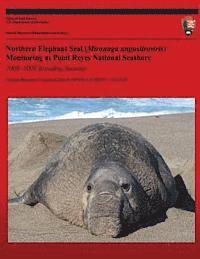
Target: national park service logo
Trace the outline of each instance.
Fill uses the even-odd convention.
[[[196,26],[196,21],[193,17],[189,16],[188,16],[182,19],[182,26],[185,33],[185,35],[189,36],[192,35],[193,32]]]

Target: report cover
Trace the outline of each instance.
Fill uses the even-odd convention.
[[[1,52],[0,130],[1,136],[0,155],[1,159],[0,202],[1,206],[0,235],[0,251],[2,258],[14,257],[18,258],[37,257],[41,258],[92,257],[112,258],[125,256],[156,257],[195,258],[199,256],[199,221],[198,146],[199,96],[198,92],[199,78],[199,48],[200,44],[199,17],[199,1],[148,1],[112,0],[108,2],[100,0],[90,1],[54,1],[23,1],[2,1]]]

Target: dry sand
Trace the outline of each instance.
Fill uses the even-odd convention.
[[[194,114],[183,114],[179,115],[167,115],[152,117],[133,118],[123,119],[82,119],[40,122],[9,125],[9,197],[15,196],[15,192],[20,193],[26,189],[40,173],[46,162],[59,147],[65,136],[69,136],[72,132],[76,131],[82,127],[95,122],[112,122],[127,126],[138,131],[146,137],[157,149],[162,155],[169,166],[174,176],[179,173],[183,178],[190,194],[194,197],[194,182],[195,178],[194,161],[195,156],[194,137]],[[11,242],[195,242],[195,215],[194,213],[173,208],[168,210],[167,214],[168,218],[163,222],[156,225],[139,230],[125,237],[116,239],[92,236],[87,230],[71,225],[67,222],[56,218],[47,208],[40,204],[33,207],[23,205],[9,205],[8,216],[8,241]],[[34,158],[30,160],[30,154]],[[48,139],[47,143],[42,140]]]

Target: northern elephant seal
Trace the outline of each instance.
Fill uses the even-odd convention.
[[[23,195],[9,200],[11,204],[21,203],[33,206],[38,203],[42,203],[47,207],[58,217],[62,219],[67,220],[73,224],[86,227],[92,234],[99,235],[106,235],[114,237],[118,237],[124,233],[129,233],[139,228],[159,221],[165,218],[167,209],[174,206],[179,207],[184,207],[189,210],[194,210],[194,203],[192,199],[188,208],[183,202],[189,197],[181,177],[177,176],[175,181],[168,167],[159,153],[142,135],[128,128],[119,125],[107,123],[100,123],[85,127],[67,138],[59,150],[48,163],[45,169],[38,178],[28,189]]]

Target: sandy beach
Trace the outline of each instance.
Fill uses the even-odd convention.
[[[9,184],[8,188],[10,197],[16,196],[16,193],[22,193],[40,174],[47,162],[58,149],[66,137],[81,128],[87,125],[98,122],[106,122],[115,123],[129,127],[141,133],[145,138],[151,142],[164,158],[172,172],[173,176],[180,174],[183,178],[190,194],[194,198],[195,191],[194,187],[195,183],[195,145],[194,141],[195,135],[195,120],[193,112],[187,114],[167,115],[147,117],[118,119],[81,119],[52,121],[16,124],[9,125]],[[8,214],[8,241],[11,242],[195,242],[195,213],[172,208],[167,211],[167,219],[163,222],[153,226],[141,229],[124,237],[115,239],[95,236],[91,235],[87,230],[70,224],[55,217],[47,208],[40,204],[35,205],[37,206],[31,207],[24,205],[9,205]],[[47,140],[45,146],[38,134],[40,131]],[[31,160],[28,152],[31,152]]]

